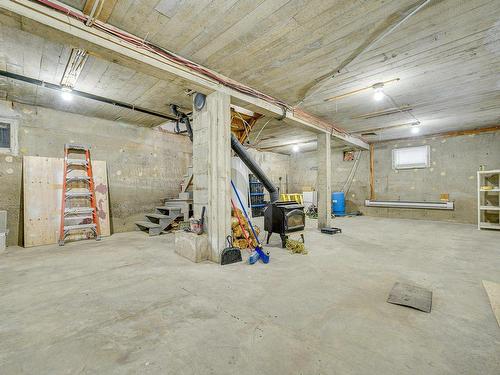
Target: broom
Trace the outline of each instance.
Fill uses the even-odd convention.
[[[252,242],[249,237],[248,232],[245,230],[244,225],[240,217],[237,209],[233,200],[231,198],[231,203],[240,227],[248,244],[249,248],[252,248]],[[250,253],[249,259],[249,263],[252,264],[256,263],[259,257],[257,252],[254,251]]]
[[[241,200],[237,190],[232,180],[231,185],[240,205],[252,232],[257,242],[257,246],[255,247],[255,251],[258,255],[258,257],[252,254],[249,259],[249,261],[254,260],[252,264],[256,262],[259,258],[262,259],[263,263],[268,263],[270,259],[269,251],[263,252],[262,246],[258,237],[249,218],[244,206]],[[246,232],[243,230],[244,234]],[[234,202],[233,205],[234,208]]]

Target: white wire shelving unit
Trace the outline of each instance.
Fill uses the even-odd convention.
[[[478,229],[495,229],[500,230],[500,170],[491,170],[487,171],[478,171],[477,174],[478,210]]]

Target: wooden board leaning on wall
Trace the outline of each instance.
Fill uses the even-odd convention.
[[[30,247],[57,243],[59,238],[59,232],[61,209],[63,166],[63,159],[31,156],[24,156],[23,161],[23,184],[24,206],[24,247]],[[110,231],[108,187],[106,161],[91,160],[94,178],[98,217],[102,236],[110,236]],[[68,241],[88,238],[85,234],[76,231],[67,237]],[[85,205],[84,200],[74,199],[73,205]],[[74,190],[81,189],[82,185],[74,184]]]

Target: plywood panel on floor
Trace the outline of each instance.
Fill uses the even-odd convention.
[[[488,295],[491,306],[499,326],[500,326],[500,284],[484,280],[482,282],[485,289]]]
[[[28,247],[58,243],[59,233],[62,187],[63,169],[63,159],[31,156],[24,156],[23,161],[24,226],[24,246]],[[96,192],[97,210],[101,231],[101,236],[110,236],[110,231],[107,176],[106,167],[106,161],[92,161]],[[77,233],[68,238],[72,240],[82,239],[82,234]]]

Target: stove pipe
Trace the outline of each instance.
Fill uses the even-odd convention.
[[[235,136],[231,133],[231,146],[233,150],[240,158],[243,162],[264,186],[270,195],[270,202],[273,203],[279,200],[279,192],[276,186],[275,187],[259,166],[252,158]]]

